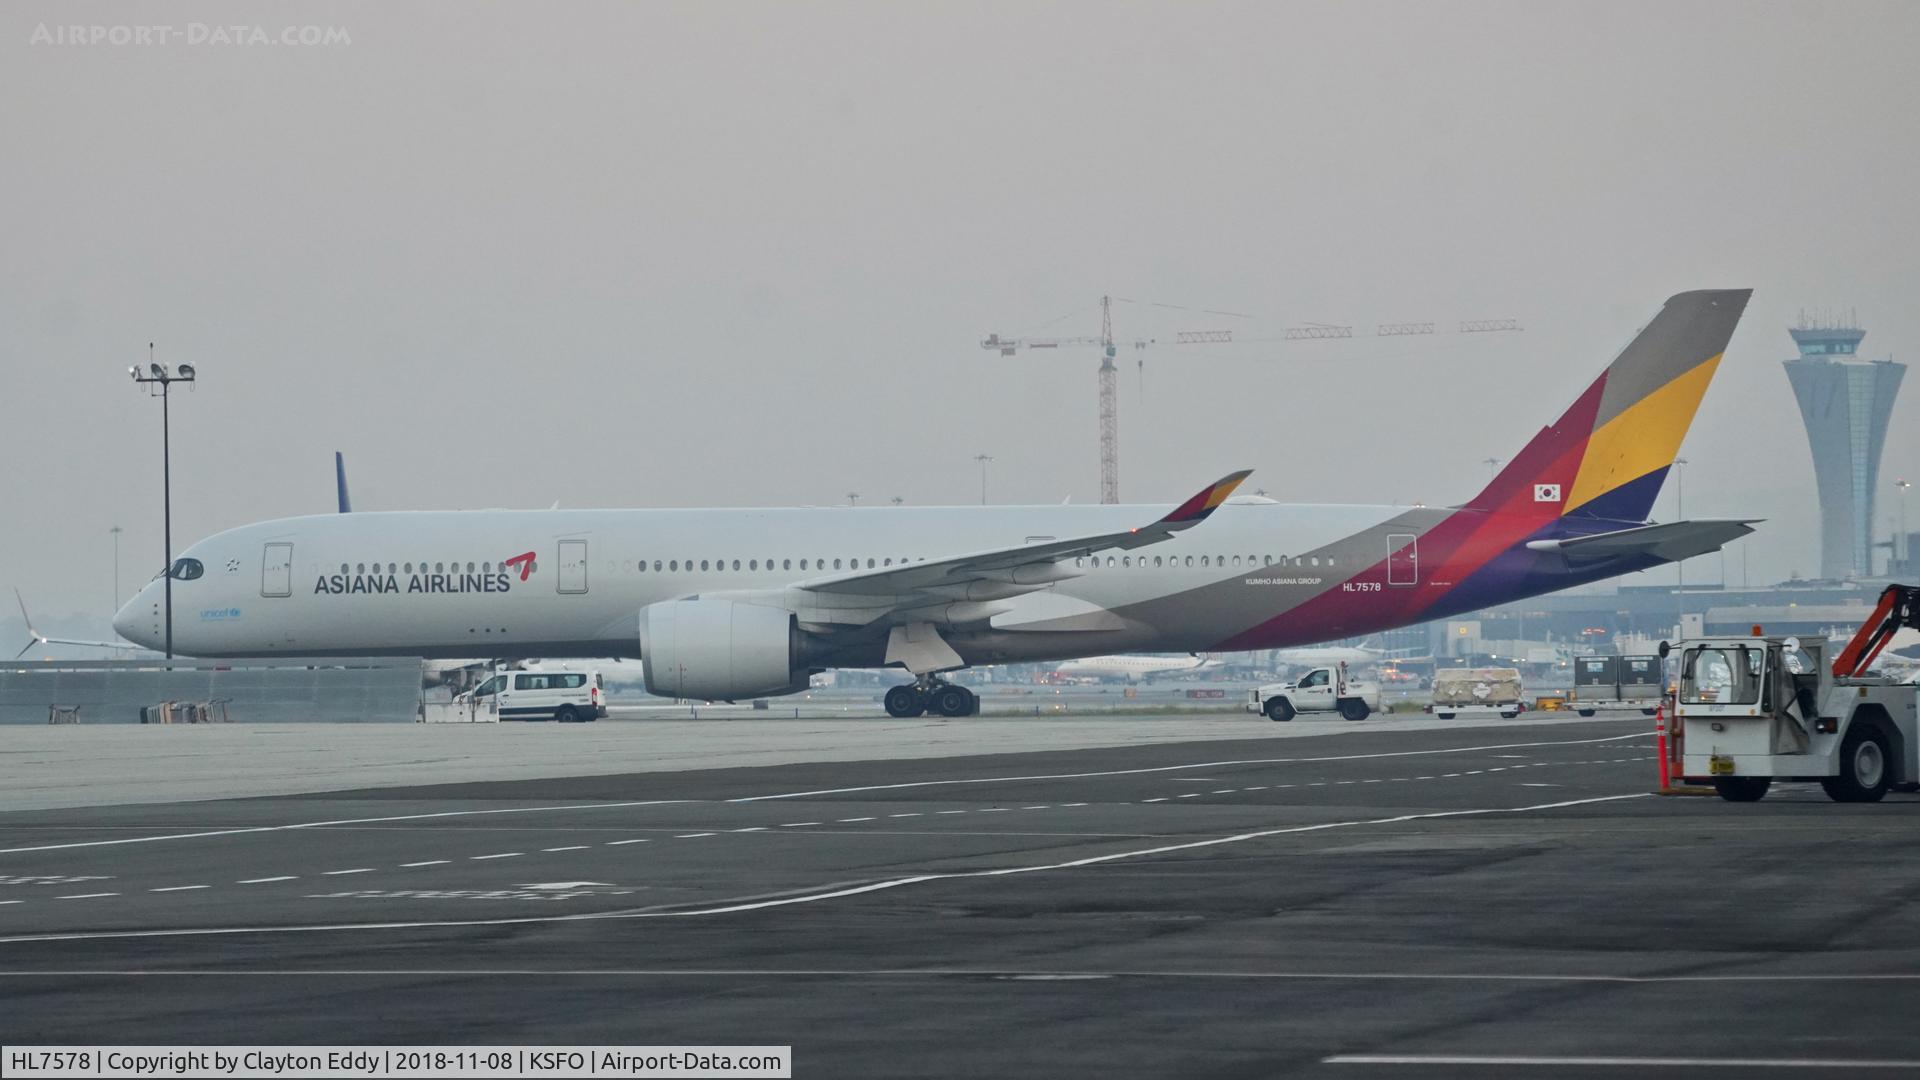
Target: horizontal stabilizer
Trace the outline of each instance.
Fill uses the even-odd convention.
[[[1758,519],[1687,521],[1643,526],[1592,535],[1555,540],[1547,539],[1530,541],[1525,545],[1529,550],[1563,555],[1570,560],[1585,561],[1647,555],[1670,563],[1714,551],[1728,543],[1753,532]]]

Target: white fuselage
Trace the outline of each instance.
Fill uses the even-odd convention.
[[[1162,509],[1121,506],[838,508],[385,512],[322,515],[265,522],[218,533],[182,553],[204,567],[200,577],[173,582],[173,646],[185,655],[635,656],[636,616],[648,604],[708,593],[741,593],[775,603],[794,585],[851,571],[1124,529],[1152,519]],[[1203,650],[1287,607],[1289,595],[1320,591],[1386,551],[1333,549],[1407,511],[1386,507],[1229,504],[1201,526],[1147,548],[1077,560],[1079,575],[1011,603],[1015,610],[972,636],[992,660],[1069,658],[1126,649]],[[128,639],[156,648],[164,641],[163,581],[156,578],[119,613],[115,626]],[[1018,633],[1022,610],[1035,628],[1072,626],[1056,612],[1123,612],[1149,610],[1094,633]],[[849,657],[847,665],[878,666],[880,659]]]
[[[1056,669],[1056,674],[1069,678],[1117,678],[1132,681],[1162,675],[1180,675],[1215,669],[1220,666],[1219,661],[1195,656],[1172,657],[1129,655],[1109,655],[1092,657],[1065,662]]]

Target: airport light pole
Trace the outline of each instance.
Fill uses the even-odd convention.
[[[985,505],[987,501],[987,465],[995,459],[990,455],[983,453],[975,456],[974,460],[979,461],[981,468],[981,505]]]
[[[1676,560],[1676,636],[1683,636],[1682,624],[1684,617],[1684,571],[1683,560]],[[1687,459],[1676,457],[1673,463],[1676,482],[1676,521],[1684,521],[1684,468],[1688,463]]]
[[[1894,546],[1895,552],[1898,556],[1901,574],[1910,574],[1909,562],[1911,558],[1910,539],[1907,529],[1907,519],[1906,515],[1907,495],[1913,485],[1903,478],[1895,480],[1895,487],[1901,492],[1898,500],[1899,512],[1899,535]]]
[[[181,364],[176,372],[151,360],[153,346],[150,342],[150,362],[147,373],[143,374],[137,365],[130,368],[130,375],[135,382],[147,388],[150,396],[157,384],[163,405],[163,530],[166,563],[163,570],[165,605],[165,657],[173,659],[172,557],[170,506],[170,426],[169,393],[171,385],[177,382],[192,383],[196,378],[196,371],[192,364]]]
[[[119,544],[120,536],[123,531],[122,527],[115,525],[108,530],[112,538],[113,552],[113,600],[111,611],[117,613],[120,606],[120,559]]]

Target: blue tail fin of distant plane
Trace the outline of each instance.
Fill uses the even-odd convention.
[[[337,489],[338,507],[338,512],[343,514],[351,512],[351,506],[342,452],[336,451],[335,456]]]

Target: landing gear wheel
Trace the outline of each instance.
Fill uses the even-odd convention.
[[[950,684],[944,684],[936,687],[928,696],[927,705],[928,711],[947,717],[957,717],[969,715],[970,710],[975,704],[974,695],[964,687]]]
[[[1838,776],[1822,780],[1822,786],[1832,800],[1839,802],[1876,802],[1881,800],[1891,784],[1890,756],[1887,738],[1875,727],[1857,725],[1852,727],[1843,743],[1840,756],[1840,772]]]
[[[1590,718],[1596,715],[1596,710],[1590,709],[1581,709],[1576,712],[1583,718]]]
[[[890,688],[884,696],[885,708],[889,715],[896,718],[908,718],[922,715],[927,709],[927,698],[913,685],[897,685]]]
[[[1771,784],[1771,777],[1723,777],[1714,779],[1713,784],[1718,795],[1724,800],[1732,802],[1757,802],[1765,796]]]
[[[1340,702],[1339,711],[1343,718],[1349,721],[1363,721],[1370,715],[1370,708],[1364,701],[1357,699],[1347,699]]]
[[[580,718],[576,709],[571,705],[559,708],[554,715],[555,721],[561,723],[571,723],[578,722]]]
[[[1276,698],[1271,700],[1266,704],[1265,711],[1270,720],[1277,722],[1290,722],[1296,714],[1295,710],[1285,698]]]

